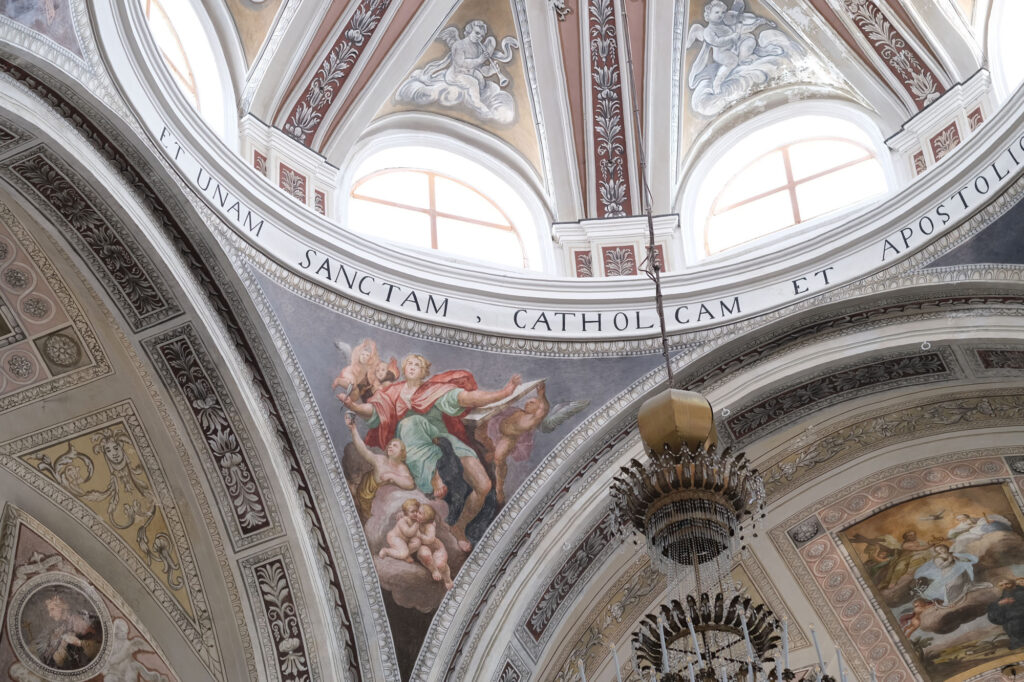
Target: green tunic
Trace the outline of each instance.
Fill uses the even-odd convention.
[[[395,430],[395,437],[401,440],[406,448],[406,463],[416,483],[418,489],[429,495],[433,492],[432,479],[442,454],[441,448],[433,442],[436,437],[447,437],[457,457],[477,457],[476,452],[465,443],[448,432],[443,419],[443,415],[457,416],[463,414],[467,408],[459,404],[458,398],[463,389],[453,388],[435,401],[428,412],[422,414],[409,410],[398,423]],[[370,428],[377,428],[381,423],[376,408],[367,423]]]

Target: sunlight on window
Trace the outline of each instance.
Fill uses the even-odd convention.
[[[224,139],[231,126],[228,118],[236,115],[233,105],[234,95],[230,92],[223,73],[220,47],[213,44],[191,0],[139,0],[155,43],[169,72],[188,101],[200,114],[213,131]]]
[[[1003,91],[1007,96],[1017,89],[1024,80],[1024,44],[1019,35],[1020,26],[1024,21],[1024,3],[1020,0],[995,0],[989,22],[989,29],[991,36],[990,58],[994,74]]]
[[[171,19],[160,0],[141,0],[154,39],[161,52],[167,66],[182,91],[196,109],[201,111],[194,73],[181,39]]]
[[[887,191],[885,173],[870,149],[862,144],[843,138],[822,137],[799,141],[773,149],[755,159],[728,180],[712,203],[706,222],[705,245],[707,254],[714,254],[784,228],[812,219]]]
[[[357,231],[422,248],[434,249],[457,256],[489,261],[512,267],[528,267],[528,261],[520,235],[506,213],[494,201],[463,182],[434,171],[402,168],[380,170],[362,178],[354,184],[349,205],[349,227]]]

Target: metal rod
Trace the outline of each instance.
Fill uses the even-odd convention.
[[[652,210],[652,199],[650,187],[647,178],[647,162],[641,126],[638,102],[638,95],[634,75],[628,19],[624,0],[620,4],[623,40],[627,66],[627,77],[630,88],[631,107],[634,121],[633,133],[638,165],[638,179],[641,191],[642,210],[647,219],[648,239],[645,273],[655,284],[655,301],[659,322],[663,356],[666,367],[669,387],[673,382],[674,374],[671,366],[660,276],[662,265],[656,257],[654,224]]]

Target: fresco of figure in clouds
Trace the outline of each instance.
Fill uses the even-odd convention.
[[[530,469],[535,432],[550,433],[589,405],[589,400],[549,403],[545,378],[524,382],[518,374],[510,376],[499,390],[480,389],[472,372],[462,369],[431,373],[431,362],[416,352],[403,358],[399,377],[376,383],[367,378],[380,363],[378,346],[366,338],[346,353],[347,363],[331,387],[344,407],[350,442],[345,446],[342,465],[382,583],[398,605],[427,612],[437,607],[469,553],[514,489],[516,483],[509,475],[510,464]],[[362,383],[368,390],[360,392],[356,387]]]
[[[803,48],[788,38],[773,22],[746,11],[745,0],[733,0],[731,8],[722,0],[709,0],[704,9],[705,25],[693,23],[688,32],[685,46],[688,51],[697,41],[702,43],[699,52],[690,69],[688,83],[691,90],[691,106],[694,111],[705,116],[713,116],[753,93],[760,86],[767,85],[775,77],[792,70],[793,57],[804,55]]]
[[[513,36],[502,38],[500,51],[496,51],[497,42],[495,36],[487,36],[490,27],[482,20],[472,20],[466,24],[460,38],[458,27],[450,26],[442,30],[436,39],[448,45],[448,54],[414,71],[398,90],[395,97],[397,103],[424,105],[436,104],[448,108],[455,108],[469,112],[480,121],[507,124],[513,123],[516,115],[514,98],[504,88],[509,85],[509,78],[502,72],[501,64],[510,62],[519,43]]]
[[[336,341],[335,346],[348,359],[348,363],[341,371],[332,383],[332,390],[344,392],[358,402],[365,402],[372,394],[396,380],[399,372],[396,358],[392,357],[386,362],[379,357],[376,344],[372,339],[364,339],[353,348],[342,341]]]
[[[924,679],[933,682],[976,675],[997,664],[1002,657],[1019,654],[1024,642],[1024,616],[1018,639],[1017,623],[1018,613],[1024,615],[1024,588],[1016,592],[1016,580],[1024,575],[1024,535],[1015,502],[1007,487],[996,484],[938,493],[899,504],[858,523],[840,533],[862,575],[911,652]]]

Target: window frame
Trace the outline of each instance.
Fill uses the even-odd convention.
[[[437,218],[443,218],[476,225],[486,229],[494,229],[513,232],[519,245],[524,268],[529,268],[529,258],[521,234],[504,209],[495,201],[472,185],[448,174],[434,170],[415,167],[391,167],[374,171],[359,178],[353,182],[349,194],[349,201],[366,201],[396,208],[425,214],[429,217],[431,249],[443,253],[448,253],[438,248],[438,235]],[[359,187],[371,180],[392,173],[413,173],[425,175],[427,179],[427,193],[428,207],[423,207],[357,194]],[[500,224],[438,210],[436,195],[436,178],[441,178],[459,185],[479,196],[501,214],[507,224]]]

